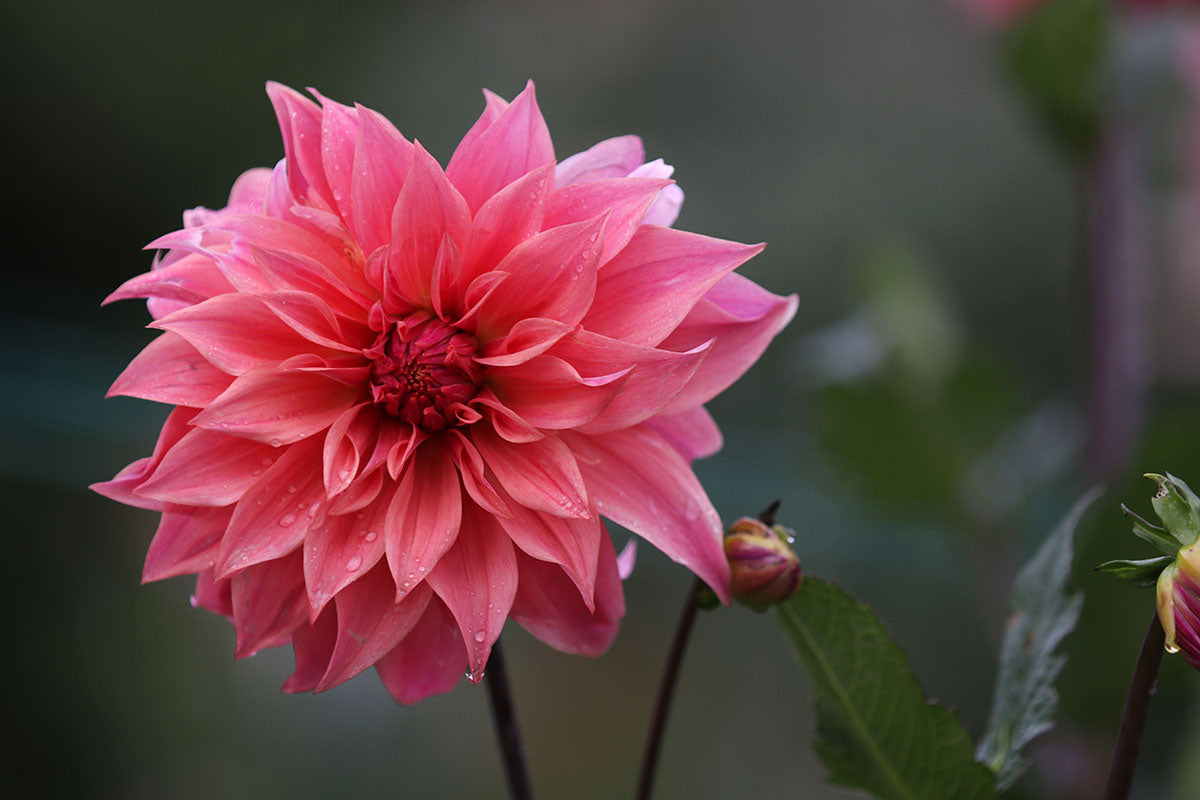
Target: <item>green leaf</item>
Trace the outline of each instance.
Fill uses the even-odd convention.
[[[1131,510],[1122,503],[1121,508],[1124,514],[1134,519],[1132,532],[1140,538],[1154,546],[1161,554],[1173,556],[1178,553],[1179,547],[1177,540],[1168,535],[1165,529],[1149,522]]]
[[[817,751],[830,773],[829,782],[867,790],[883,800],[974,800],[996,797],[992,774],[972,757],[970,737],[951,711],[928,702],[913,675],[907,659],[872,610],[837,587],[807,577],[799,593],[776,609],[779,620],[815,690],[818,725]]]
[[[1121,559],[1104,562],[1096,567],[1095,571],[1106,573],[1119,580],[1145,587],[1155,585],[1161,572],[1175,560],[1170,556],[1161,556],[1156,558],[1140,560],[1129,560]]]
[[[1094,489],[1081,498],[1017,575],[1010,602],[1012,611],[1001,648],[999,670],[988,728],[975,754],[996,772],[998,788],[1006,789],[1023,773],[1027,765],[1021,751],[1034,738],[1052,727],[1059,699],[1054,684],[1066,658],[1057,652],[1058,644],[1075,628],[1083,602],[1082,593],[1066,594],[1065,589],[1072,565],[1074,531],[1083,513],[1100,494],[1100,489]]]
[[[1153,507],[1167,529],[1181,545],[1188,546],[1195,542],[1200,531],[1200,500],[1185,482],[1168,473],[1166,476],[1147,472],[1144,476],[1154,481],[1158,486],[1158,490],[1152,500]]]

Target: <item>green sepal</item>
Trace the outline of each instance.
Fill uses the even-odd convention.
[[[1130,560],[1120,559],[1107,561],[1094,568],[1095,571],[1108,574],[1120,581],[1131,583],[1144,587],[1149,587],[1155,585],[1161,572],[1175,560],[1172,556],[1166,555],[1155,558],[1139,560]]]
[[[1179,542],[1173,537],[1168,535],[1165,529],[1149,522],[1123,504],[1121,504],[1122,511],[1133,520],[1133,533],[1153,546],[1165,556],[1173,556],[1179,551]]]
[[[1190,546],[1200,537],[1200,500],[1185,482],[1169,474],[1165,476],[1147,472],[1144,476],[1154,481],[1158,486],[1158,490],[1151,501],[1155,511],[1163,522],[1166,529],[1177,540],[1179,545]]]

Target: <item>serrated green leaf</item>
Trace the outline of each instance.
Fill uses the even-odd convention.
[[[1002,791],[1013,784],[1027,766],[1021,750],[1034,738],[1052,727],[1059,698],[1054,685],[1066,658],[1057,652],[1058,644],[1075,628],[1083,602],[1082,593],[1068,594],[1064,591],[1072,567],[1074,531],[1083,513],[1101,493],[1096,488],[1080,499],[1017,575],[1010,602],[1011,614],[1001,649],[999,669],[988,728],[975,754],[996,772],[998,786]]]
[[[778,618],[814,688],[818,722],[817,752],[830,772],[829,782],[867,790],[883,800],[979,800],[996,797],[992,774],[972,757],[970,737],[951,711],[928,702],[913,675],[907,658],[871,609],[836,587],[808,577],[798,594],[777,608]]]
[[[1106,573],[1119,580],[1146,587],[1156,584],[1158,577],[1163,570],[1175,560],[1170,556],[1161,556],[1156,558],[1140,560],[1129,560],[1121,559],[1104,562],[1096,567],[1095,571]]]

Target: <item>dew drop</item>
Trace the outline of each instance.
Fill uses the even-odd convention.
[[[339,477],[341,480],[345,480],[352,476],[352,472],[350,469],[346,468],[339,471]]]
[[[1174,654],[1178,653],[1180,648],[1174,644],[1167,644],[1164,649],[1170,654]]]
[[[422,565],[418,567],[418,572],[422,574],[426,573],[426,566]]]
[[[289,484],[287,488],[288,493],[293,494],[297,492],[297,487],[293,484]]]
[[[260,468],[252,471],[252,476],[258,476],[262,474],[263,470]]]
[[[273,463],[273,459],[264,457],[261,461],[261,464],[265,467],[270,467]]]
[[[474,638],[476,642],[481,643],[485,640],[486,636],[484,630],[479,630],[474,634]]]
[[[278,524],[282,527],[286,527],[294,523],[296,518],[294,514],[288,514],[285,515],[279,519]]]
[[[377,534],[373,531],[369,531],[365,533],[364,540],[369,543],[370,542],[374,542],[378,538]]]
[[[361,556],[355,555],[347,562],[346,567],[347,571],[354,572],[360,569],[363,563]]]
[[[276,448],[281,446],[281,441],[278,439],[271,439],[270,442],[270,446],[275,447],[277,447]]]

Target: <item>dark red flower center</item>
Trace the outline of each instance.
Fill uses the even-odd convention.
[[[466,422],[476,416],[465,404],[477,395],[482,378],[482,369],[472,360],[478,349],[477,341],[470,335],[424,312],[418,312],[393,320],[378,336],[374,345],[364,352],[370,360],[370,390],[373,401],[389,414],[433,432]]]

